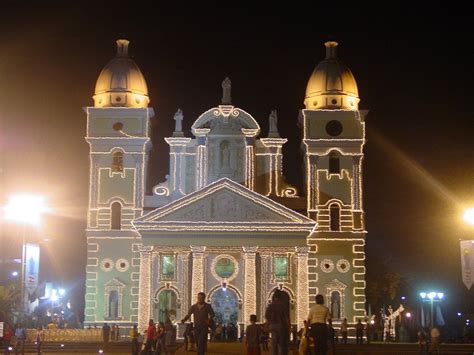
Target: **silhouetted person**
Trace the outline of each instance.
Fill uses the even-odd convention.
[[[289,314],[286,305],[281,300],[282,296],[281,295],[282,291],[276,289],[272,297],[272,302],[268,306],[266,310],[265,317],[269,325],[269,330],[271,334],[272,342],[272,355],[288,355],[288,341],[290,326]]]
[[[194,338],[196,342],[197,346],[197,355],[204,355],[206,350],[208,331],[210,326],[212,325],[213,319],[215,315],[211,305],[205,302],[205,292],[200,292],[197,296],[197,303],[192,306],[189,310],[187,315],[182,319],[182,323],[189,319],[193,314],[194,318]]]

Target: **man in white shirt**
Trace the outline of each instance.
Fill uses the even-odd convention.
[[[326,354],[327,352],[328,329],[327,324],[327,320],[330,319],[330,313],[328,308],[324,304],[324,299],[322,295],[318,294],[316,297],[316,305],[311,308],[308,315],[308,323],[311,327],[310,332],[310,336],[315,343],[315,354]]]

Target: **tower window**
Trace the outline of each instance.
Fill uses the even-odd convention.
[[[119,151],[115,151],[112,156],[113,160],[112,161],[112,172],[123,172],[123,153]]]
[[[342,123],[336,120],[330,120],[326,125],[326,131],[329,135],[334,137],[338,136],[342,133],[343,129]]]
[[[117,290],[113,290],[109,292],[108,302],[108,312],[109,318],[115,319],[119,317],[119,295]]]
[[[331,314],[334,319],[341,319],[341,300],[340,293],[337,291],[332,291],[331,294],[330,306]]]
[[[329,173],[332,174],[340,174],[340,160],[338,155],[336,154],[330,154],[329,159]]]
[[[340,207],[336,204],[334,204],[330,206],[330,230],[333,231],[339,231],[340,229]]]
[[[120,230],[121,228],[121,211],[122,205],[118,202],[114,202],[111,206],[111,229],[116,230]]]

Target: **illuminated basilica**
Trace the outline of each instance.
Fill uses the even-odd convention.
[[[175,127],[171,136],[164,138],[169,146],[169,173],[165,181],[154,186],[150,195],[145,190],[151,148],[150,123],[155,114],[149,103],[146,81],[137,65],[128,55],[128,40],[117,40],[117,56],[102,69],[96,84],[93,106],[85,108],[87,116],[87,142],[90,147],[90,173],[87,236],[87,253],[85,308],[85,325],[107,322],[126,327],[137,322],[142,330],[150,318],[162,321],[166,316],[179,321],[195,301],[197,292],[203,291],[215,310],[217,321],[242,327],[254,313],[262,322],[266,306],[277,288],[284,291],[293,324],[301,327],[317,294],[323,294],[336,324],[346,317],[351,324],[365,316],[365,231],[362,195],[362,167],[366,112],[358,109],[359,99],[356,81],[350,70],[337,58],[337,42],[326,42],[326,57],[315,68],[307,84],[304,106],[295,122],[302,130],[301,146],[305,164],[305,188],[300,193],[282,177],[282,147],[288,141],[278,129],[276,110],[269,113],[269,132],[264,134],[252,114],[232,104],[231,81],[227,78],[222,82],[222,101],[196,118],[189,133],[182,130],[183,113],[178,109],[173,118]],[[168,159],[159,157],[163,165]]]

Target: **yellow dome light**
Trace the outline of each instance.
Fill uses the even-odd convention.
[[[357,110],[359,101],[358,90],[354,76],[348,67],[337,58],[337,49],[338,43],[333,41],[325,42],[326,50],[326,58],[317,65],[312,74],[307,84],[306,93],[304,104],[307,109],[332,109]]]
[[[128,49],[129,41],[124,39],[120,39],[116,41],[117,45],[117,56],[108,63],[101,72],[97,81],[94,98],[94,107],[147,107],[149,102],[147,85],[143,75],[137,65],[128,55]]]

